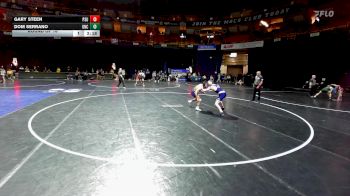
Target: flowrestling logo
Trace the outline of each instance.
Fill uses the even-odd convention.
[[[314,11],[316,15],[316,17],[322,18],[321,17],[331,18],[334,17],[335,13],[334,10],[316,10]]]

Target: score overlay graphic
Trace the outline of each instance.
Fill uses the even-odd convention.
[[[86,16],[18,16],[13,18],[12,33],[12,37],[100,37],[100,31],[101,27],[99,15],[88,15]]]

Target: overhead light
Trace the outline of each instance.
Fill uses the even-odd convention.
[[[183,39],[187,37],[182,33],[181,32],[180,38]]]
[[[260,21],[260,25],[261,25],[267,28],[268,26],[269,28],[269,25],[266,21],[262,20]]]
[[[206,38],[211,39],[215,37],[213,36],[215,35],[211,34],[206,36],[208,37]]]
[[[237,53],[235,52],[231,53],[230,53],[229,57],[233,58],[237,57]]]
[[[320,18],[317,16],[315,15],[311,17],[311,24],[313,24],[317,21],[318,22],[320,22]]]

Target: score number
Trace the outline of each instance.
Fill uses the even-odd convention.
[[[98,37],[100,36],[100,32],[97,30],[74,30],[73,33],[73,37]]]
[[[83,37],[84,35],[84,31],[82,30],[74,30],[73,33],[73,37]]]

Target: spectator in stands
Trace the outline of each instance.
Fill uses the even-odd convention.
[[[6,81],[5,74],[6,76],[6,71],[2,65],[0,68],[0,76],[2,83],[5,83]]]
[[[239,79],[237,83],[235,84],[238,85],[242,86],[244,83],[242,80],[243,79]]]
[[[135,68],[134,73],[132,77],[133,80],[136,80],[137,78],[137,76],[138,72]]]
[[[7,78],[13,81],[14,81],[15,76],[14,75],[14,71],[10,68],[12,67],[8,67],[7,72]]]
[[[229,83],[231,83],[231,75],[229,73],[226,78],[226,82]]]
[[[82,71],[81,78],[82,76],[82,80],[87,80],[88,78],[88,73],[86,69],[83,73]]]
[[[159,82],[161,78],[160,73],[162,72],[158,72],[155,77],[154,81],[155,83],[159,83]]]
[[[109,72],[109,74],[115,75],[114,74],[114,70],[111,68]]]
[[[225,82],[226,75],[224,74],[222,74],[220,80],[221,82]]]
[[[194,81],[196,81],[196,74],[197,73],[193,72],[191,78],[192,83]]]
[[[96,72],[96,78],[97,80],[101,80],[101,77],[99,69],[97,69]]]
[[[221,83],[221,74],[219,72],[217,75],[217,81],[215,82],[220,83]]]
[[[322,88],[326,86],[326,78],[323,78],[321,79],[320,88]]]
[[[20,66],[19,69],[20,72],[23,72],[24,71],[24,67],[22,66]]]
[[[51,72],[51,69],[46,67],[45,67],[44,66],[44,71],[42,72],[48,72],[46,73]]]
[[[176,74],[176,79],[175,77],[176,81],[177,83],[181,77],[181,75],[180,74]]]
[[[74,79],[74,75],[70,72],[68,72],[66,76],[66,79],[69,80],[73,80]],[[48,71],[49,73],[49,70]]]
[[[37,66],[34,66],[33,72],[34,71],[35,72],[39,72],[37,68]]]
[[[79,68],[77,68],[74,76],[75,79],[78,80],[80,79],[80,72]]]
[[[104,80],[105,76],[105,73],[103,69],[101,68],[98,72],[98,77],[100,80]]]
[[[161,71],[161,81],[166,81],[167,75],[166,77],[166,73]]]
[[[117,82],[118,78],[118,77],[116,65],[115,63],[112,63],[111,67],[110,74],[112,74],[115,81],[116,80]]]
[[[149,69],[147,68],[145,72],[146,76],[146,80],[149,80],[151,77],[151,73]]]
[[[25,67],[25,72],[28,72],[26,73],[30,72],[30,70],[28,66]]]
[[[60,73],[61,71],[60,67],[57,67],[56,72],[56,73]]]
[[[212,75],[210,75],[210,79],[213,83],[214,81],[214,76]]]
[[[172,75],[170,74],[168,74],[167,79],[168,82],[172,81],[171,80]]]
[[[104,78],[105,80],[105,71],[101,68],[100,72],[103,80]]]
[[[153,71],[152,74],[152,80],[155,81],[155,78],[157,74],[156,75],[156,71]]]
[[[189,82],[191,81],[191,75],[192,74],[188,73],[186,75],[186,81]]]

